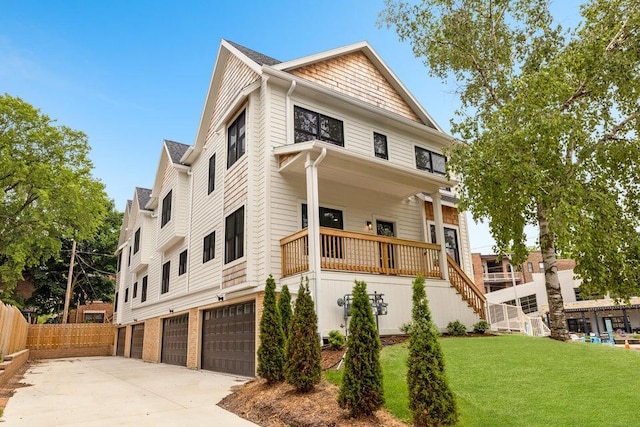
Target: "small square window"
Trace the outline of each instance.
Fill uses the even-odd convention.
[[[374,152],[376,157],[383,159],[388,160],[388,156],[387,137],[384,135],[374,132]]]

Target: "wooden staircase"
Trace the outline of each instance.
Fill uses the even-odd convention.
[[[486,319],[486,298],[483,293],[479,290],[473,282],[464,272],[456,262],[450,255],[447,255],[447,260],[449,280],[451,284],[461,296],[481,319]]]

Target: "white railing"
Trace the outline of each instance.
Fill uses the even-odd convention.
[[[500,281],[500,282],[505,281],[512,280],[512,276],[517,281],[521,281],[521,272],[515,272],[514,273],[508,272],[499,272],[497,273],[483,273],[483,279],[485,282]]]
[[[487,322],[490,324],[491,330],[500,331],[520,332],[532,336],[550,336],[550,330],[541,318],[529,316],[523,312],[520,307],[504,304],[487,303]]]

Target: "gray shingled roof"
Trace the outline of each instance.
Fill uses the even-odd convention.
[[[149,202],[152,190],[144,188],[136,187],[135,191],[136,191],[137,196],[138,200],[139,208],[140,209],[146,210],[145,205]]]
[[[173,163],[180,164],[180,160],[189,147],[189,145],[184,144],[177,142],[168,140],[164,140],[164,144],[166,145],[172,161]]]
[[[259,65],[266,65],[270,66],[281,63],[280,61],[248,48],[231,41],[227,40],[226,41]]]

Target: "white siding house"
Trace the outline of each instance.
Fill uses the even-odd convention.
[[[472,272],[466,216],[456,209],[455,181],[446,178],[444,148],[454,143],[436,124],[366,42],[359,43],[283,63],[226,40],[221,42],[195,142],[191,146],[164,140],[152,190],[137,189],[125,213],[118,251],[122,260],[118,276],[116,323],[120,326],[120,355],[142,354],[142,359],[254,376],[257,332],[265,280],[270,274],[295,294],[301,279],[308,277],[319,318],[319,333],[324,337],[347,324],[339,299],[349,298],[355,280],[367,281],[369,293],[383,294],[389,313],[378,317],[380,334],[397,334],[410,317],[411,282],[419,273],[427,278],[427,293],[437,326],[443,330],[450,321],[459,320],[470,326],[484,316],[484,298],[469,278]],[[128,252],[135,244],[137,249],[128,264]]]

